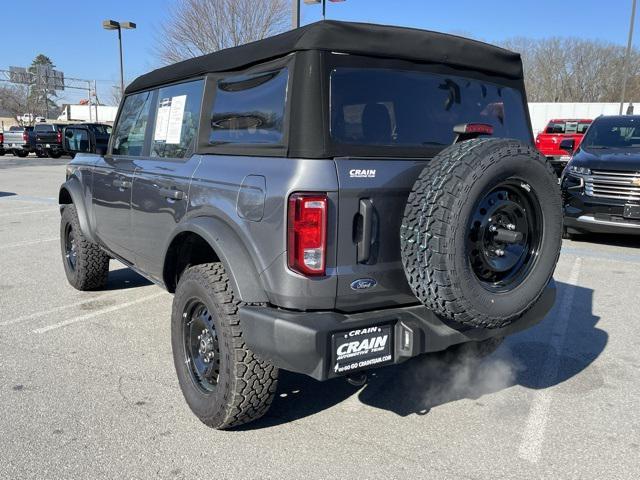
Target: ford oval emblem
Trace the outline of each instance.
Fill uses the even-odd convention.
[[[351,289],[355,290],[359,290],[370,289],[376,286],[377,284],[376,280],[375,280],[371,278],[364,278],[362,279],[358,279],[354,281],[350,284]]]

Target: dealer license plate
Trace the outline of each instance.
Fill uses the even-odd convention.
[[[623,214],[624,218],[633,219],[640,219],[640,205],[625,205]]]
[[[332,334],[332,369],[334,374],[344,374],[358,370],[380,366],[392,363],[393,359],[393,330],[391,325],[381,325]]]

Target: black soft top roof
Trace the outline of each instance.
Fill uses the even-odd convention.
[[[481,42],[457,36],[417,29],[373,24],[333,21],[321,21],[258,41],[208,54],[154,70],[135,79],[126,89],[126,94],[208,73],[236,70],[284,56],[295,51],[318,50],[333,51],[377,57],[402,59],[424,63],[436,63],[450,65],[514,79],[521,79],[523,75],[520,54]]]

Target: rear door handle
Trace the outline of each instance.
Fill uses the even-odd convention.
[[[359,213],[362,218],[362,234],[360,239],[357,243],[357,259],[358,263],[364,263],[369,259],[371,250],[372,236],[373,212],[373,204],[371,199],[361,199],[359,203]]]
[[[132,182],[117,179],[112,182],[113,186],[114,186],[121,189],[127,189],[131,188],[132,184]]]
[[[184,199],[185,195],[183,191],[175,189],[165,188],[160,188],[160,192],[162,196],[169,199],[176,200],[180,200]]]

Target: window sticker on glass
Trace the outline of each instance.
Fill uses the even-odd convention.
[[[166,139],[166,144],[179,144],[181,137],[184,114],[186,102],[186,95],[176,96],[171,98],[171,108],[170,110],[167,128]]]
[[[158,110],[154,136],[154,141],[165,141],[167,137],[167,131],[170,111],[171,109],[171,98],[166,98],[161,100]]]
[[[182,127],[186,102],[186,94],[169,98],[165,98],[161,100],[158,108],[156,124],[154,134],[154,141],[163,141],[167,144],[179,144],[181,139]]]

